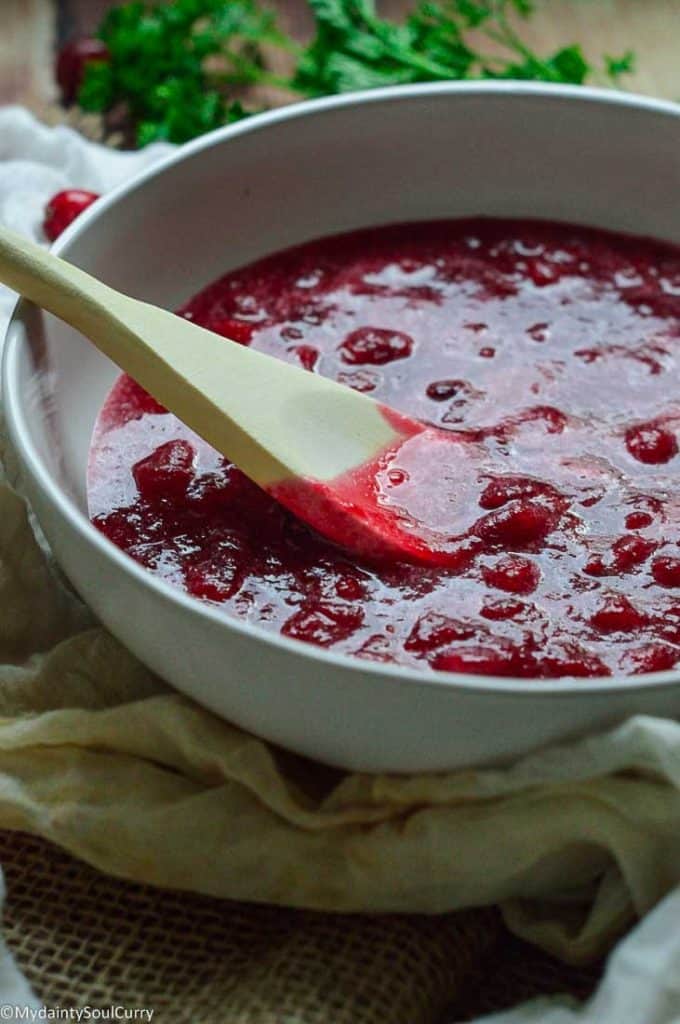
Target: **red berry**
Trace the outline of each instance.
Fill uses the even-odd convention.
[[[625,596],[613,594],[605,598],[599,610],[591,616],[590,623],[600,632],[606,633],[615,632],[631,632],[641,628],[647,621],[646,617],[637,610]]]
[[[46,237],[51,241],[55,241],[59,236],[72,222],[80,214],[99,198],[98,194],[89,191],[78,189],[69,189],[58,193],[51,198],[46,207],[43,228]]]
[[[520,649],[509,646],[473,645],[475,646],[461,646],[446,650],[436,656],[432,663],[436,670],[480,675],[513,676],[522,676],[526,674],[526,663]]]
[[[643,529],[653,524],[653,518],[649,513],[642,511],[636,511],[629,514],[628,515],[625,520],[625,525],[628,530]]]
[[[294,351],[304,369],[309,371],[313,371],[319,358],[319,350],[312,346],[303,344],[295,347]]]
[[[524,499],[514,499],[496,511],[491,512],[477,522],[475,532],[486,543],[508,547],[520,547],[541,541],[554,529],[557,519],[555,512],[536,502]]]
[[[438,402],[448,400],[454,397],[460,389],[464,387],[464,382],[457,380],[449,380],[445,379],[432,382],[426,387],[426,396],[432,400]]]
[[[568,417],[560,410],[552,406],[536,406],[526,412],[524,416],[520,417],[520,422],[530,422],[535,421],[542,422],[547,432],[553,434],[558,434],[564,431],[568,423]]]
[[[404,645],[404,649],[419,654],[428,654],[437,648],[456,641],[466,640],[474,636],[475,628],[471,624],[431,611],[421,616],[416,622]]]
[[[349,571],[339,574],[334,585],[334,589],[337,596],[343,600],[351,602],[357,602],[362,600],[366,595],[366,589],[363,582]]]
[[[617,570],[623,571],[644,562],[655,549],[657,545],[655,541],[649,540],[634,534],[628,534],[617,539],[612,546],[613,564]]]
[[[101,40],[94,38],[82,38],[70,41],[61,50],[58,56],[56,68],[56,77],[61,93],[63,104],[68,105],[74,102],[76,98],[84,77],[86,65],[92,62],[106,63],[109,59],[109,53],[107,47]]]
[[[480,610],[480,615],[487,619],[494,621],[502,621],[510,619],[514,619],[523,615],[527,610],[528,606],[523,601],[508,599],[502,599],[485,603]]]
[[[652,574],[655,580],[660,586],[669,587],[680,587],[680,558],[669,556],[662,556],[655,559],[652,564]]]
[[[482,575],[487,585],[510,593],[525,594],[531,593],[537,586],[540,579],[540,570],[535,564],[524,558],[513,556],[509,556],[499,560],[495,565],[482,568]]]
[[[547,649],[543,650],[537,660],[536,677],[550,679],[568,677],[577,677],[610,676],[612,671],[594,654],[586,650],[578,644],[569,640],[557,641],[549,645]]]
[[[284,635],[320,646],[329,646],[353,635],[360,627],[365,613],[360,609],[344,603],[318,602],[310,601],[291,616],[284,624],[281,631]]]
[[[344,362],[355,365],[362,364],[383,365],[392,361],[409,357],[413,347],[413,339],[408,335],[399,331],[369,327],[364,327],[351,332],[345,339],[340,347],[341,356]]]
[[[479,499],[479,505],[486,510],[492,510],[498,508],[514,499],[534,497],[540,495],[550,496],[551,489],[549,485],[530,478],[505,476],[493,478],[486,486]]]
[[[678,452],[678,443],[672,432],[655,423],[648,423],[629,428],[625,435],[626,446],[630,454],[637,460],[646,464],[661,464],[669,462]]]
[[[185,580],[188,592],[199,598],[216,602],[223,602],[234,596],[242,586],[246,573],[247,552],[243,551],[242,546],[230,539],[226,539],[218,542],[207,558],[189,565],[185,572]]]
[[[676,646],[660,642],[653,642],[636,648],[627,652],[623,659],[622,666],[627,673],[634,674],[661,671],[673,668],[680,659],[680,651]]]
[[[148,456],[135,464],[132,469],[133,476],[142,497],[150,501],[166,498],[181,499],[185,497],[193,476],[194,448],[185,440],[172,440],[163,444]]]
[[[595,576],[597,577],[609,575],[611,574],[611,566],[607,563],[605,561],[601,555],[592,555],[584,565],[583,572],[591,576]]]
[[[389,662],[394,660],[394,656],[391,652],[391,642],[389,637],[381,634],[373,634],[366,640],[353,653],[357,657],[378,662]]]
[[[93,519],[94,525],[102,532],[117,546],[126,551],[133,547],[139,540],[139,523],[130,513],[130,508],[119,508],[107,514],[98,516]]]

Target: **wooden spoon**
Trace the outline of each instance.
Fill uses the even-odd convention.
[[[384,501],[374,480],[407,441],[419,435],[420,445],[432,431],[349,388],[219,336],[169,312],[121,294],[76,267],[6,229],[0,232],[0,281],[76,328],[174,414],[296,515],[332,541],[364,556],[447,564],[446,546],[397,504]]]

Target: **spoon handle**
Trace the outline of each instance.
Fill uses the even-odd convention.
[[[132,376],[160,401],[166,404],[173,388],[184,383],[180,362],[176,367],[163,351],[164,326],[154,323],[154,314],[161,318],[172,315],[141,303],[111,288],[72,264],[55,256],[35,243],[7,229],[0,229],[0,281],[78,330],[123,370]],[[148,323],[144,322],[144,310],[148,310]],[[187,422],[191,424],[191,409]]]
[[[335,382],[219,336],[165,310],[123,295],[76,267],[8,230],[0,230],[0,281],[76,328],[166,407],[263,487],[294,476],[326,480],[362,463],[394,440],[400,433],[384,416],[376,402]]]
[[[106,321],[110,318],[116,292],[75,266],[54,256],[36,244],[3,227],[0,231],[0,281],[37,305],[64,320],[94,340],[92,333],[93,327],[99,334],[102,318]]]

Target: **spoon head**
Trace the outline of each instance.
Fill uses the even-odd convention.
[[[443,432],[404,417],[383,406],[383,413],[399,432],[397,438],[373,458],[331,480],[291,478],[267,488],[278,501],[328,539],[369,560],[411,562],[455,568],[464,566],[475,552],[476,538],[470,535],[463,510],[468,505],[462,492],[477,478],[483,456],[478,446],[453,441]]]

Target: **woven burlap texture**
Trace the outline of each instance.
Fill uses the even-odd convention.
[[[465,912],[445,918],[355,916],[350,918],[243,905],[183,894],[165,894],[151,888],[121,883],[95,873],[62,854],[52,855],[45,844],[21,837],[0,844],[10,895],[5,924],[7,938],[20,965],[49,1005],[105,1006],[118,1003],[152,1007],[163,1021],[215,1024],[221,1020],[246,1024],[298,1021],[308,1024],[382,1024],[389,1020],[428,1024],[436,1020],[478,959],[492,947],[500,928],[492,913]],[[45,871],[45,854],[52,870]]]
[[[0,832],[0,857],[10,894],[3,924],[9,946],[38,994],[49,1006],[148,1007],[155,1010],[155,1020],[175,1024],[428,1024],[457,1020],[509,1006],[534,994],[568,991],[581,996],[588,994],[597,976],[594,970],[567,968],[506,934],[495,911],[479,910],[439,916],[393,915],[335,915],[242,904],[191,894],[165,891],[107,877],[34,836]]]

